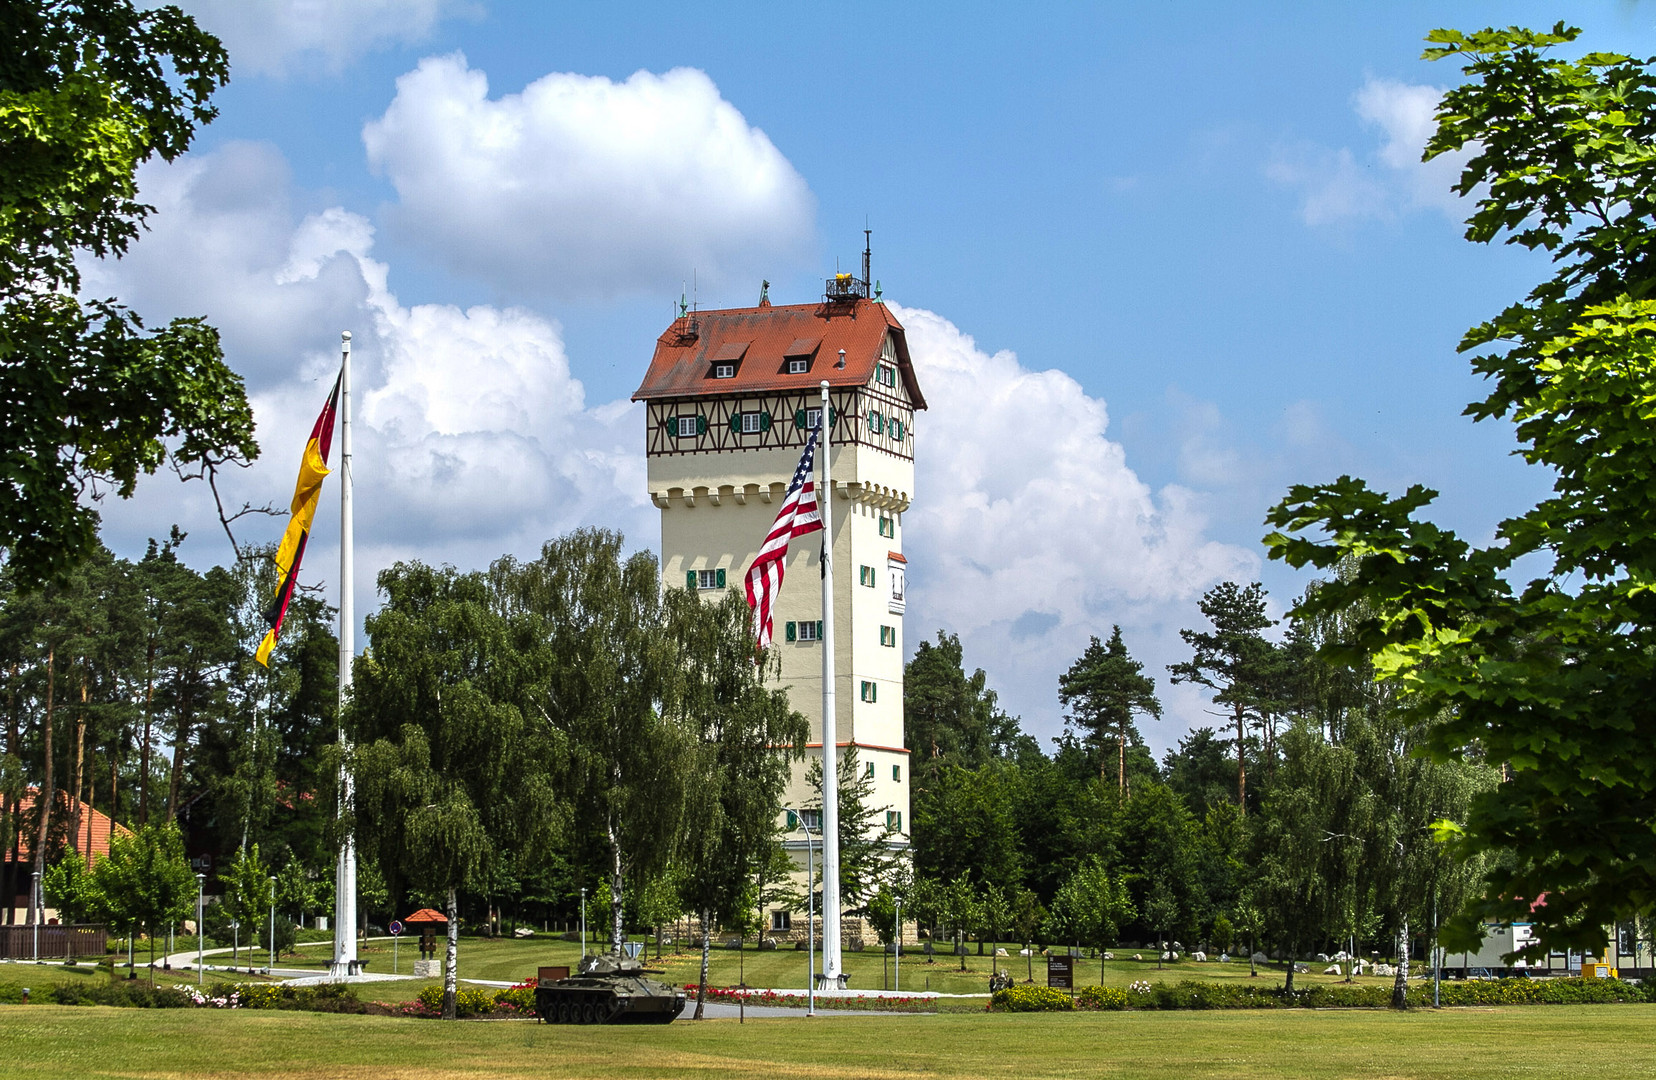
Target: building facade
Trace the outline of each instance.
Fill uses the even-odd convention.
[[[874,825],[891,824],[894,842],[906,846],[909,826],[909,773],[903,726],[905,572],[902,525],[913,494],[914,414],[925,407],[910,360],[903,328],[882,303],[868,298],[867,282],[842,276],[830,282],[823,303],[683,313],[659,338],[647,375],[633,398],[645,404],[649,495],[661,514],[663,579],[667,587],[698,589],[712,599],[725,589],[742,590],[744,577],[772,524],[812,428],[820,421],[822,381],[830,383],[831,493],[833,528],[836,713],[831,728],[841,758],[854,747],[860,770],[873,781]],[[795,541],[787,557],[785,579],[776,604],[774,646],[780,653],[780,684],[813,728],[805,762],[796,767],[785,803],[800,809],[813,799],[805,769],[823,755],[820,532]],[[804,866],[804,833],[795,830],[788,844]],[[777,930],[786,925],[786,913],[771,913]]]

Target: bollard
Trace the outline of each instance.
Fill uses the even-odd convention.
[[[30,1000],[30,987],[23,987],[22,992],[23,1004],[29,1004]]]

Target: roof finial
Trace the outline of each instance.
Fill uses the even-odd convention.
[[[767,307],[771,305],[768,296],[768,290],[770,283],[768,280],[762,280],[761,292],[758,305],[760,307]]]
[[[682,318],[688,314],[689,306],[687,298],[687,290],[681,281],[681,298],[679,302],[679,317]]]
[[[882,292],[880,283],[877,279],[874,284],[874,301],[880,303],[884,303],[881,298]]]

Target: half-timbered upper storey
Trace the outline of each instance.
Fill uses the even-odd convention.
[[[867,445],[913,460],[913,411],[925,408],[909,356],[903,327],[883,304],[860,297],[852,301],[707,311],[681,316],[659,339],[648,372],[632,399],[647,403],[647,452],[650,456],[799,446],[819,420],[822,381],[829,381],[832,402],[831,435],[834,442]]]

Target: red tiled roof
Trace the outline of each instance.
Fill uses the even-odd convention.
[[[894,334],[899,370],[915,409],[926,409],[909,356],[903,327],[883,304],[861,298],[852,303],[790,305],[704,311],[680,318],[660,337],[646,376],[632,400],[654,400],[810,389],[826,379],[835,387],[858,387],[870,382],[888,330]],[[714,361],[736,364],[735,377],[720,379],[714,376]],[[789,358],[809,359],[806,373],[788,374]],[[846,368],[835,368],[841,348],[846,352]]]
[[[901,553],[894,551],[888,551],[888,560],[906,564],[906,559]]]
[[[57,795],[66,825],[78,802],[81,812],[81,818],[77,836],[69,839],[68,846],[86,856],[89,864],[109,854],[111,838],[114,832],[130,833],[125,827],[115,823],[106,815],[83,802],[71,800],[67,793],[59,789]],[[18,845],[23,862],[32,861],[36,833],[29,829],[26,835],[21,825],[33,808],[39,789],[31,787],[22,797],[15,812],[18,829]]]
[[[427,923],[448,923],[447,918],[441,913],[429,908],[423,908],[401,920],[406,924]]]

